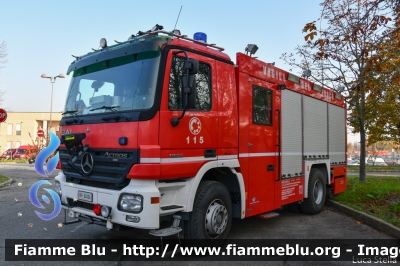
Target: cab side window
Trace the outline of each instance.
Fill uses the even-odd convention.
[[[272,125],[272,91],[268,89],[267,89],[254,85],[253,88],[253,98],[252,102],[253,112],[253,124],[270,125]]]
[[[168,102],[169,110],[183,110],[182,103],[182,82],[183,72],[184,58],[176,56],[174,56],[172,60],[170,72],[169,87],[169,93]],[[197,93],[196,98],[196,106],[194,110],[203,111],[207,111],[211,110],[212,105],[211,100],[212,99],[211,94],[211,66],[205,63],[199,62],[199,71],[196,75],[196,89]]]

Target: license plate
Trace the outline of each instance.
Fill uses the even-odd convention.
[[[78,199],[81,200],[89,202],[92,202],[93,200],[93,194],[88,192],[80,191],[78,191]]]

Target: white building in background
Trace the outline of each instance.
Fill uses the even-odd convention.
[[[17,148],[21,145],[33,145],[33,141],[39,144],[41,139],[37,136],[38,130],[43,130],[47,135],[47,131],[50,127],[50,112],[8,112],[6,121],[0,123],[0,151],[1,153],[10,148]],[[52,121],[51,130],[57,134],[59,130],[59,124],[62,116],[60,112],[52,112]]]
[[[360,141],[360,134],[358,133],[352,133],[353,128],[349,126],[347,128],[347,143],[359,143]]]
[[[347,143],[359,143],[360,141],[360,134],[358,133],[354,133],[348,132],[347,137]]]

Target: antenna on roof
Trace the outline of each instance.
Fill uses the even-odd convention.
[[[177,18],[176,23],[174,27],[174,31],[176,28],[176,26],[180,16],[181,11],[183,6],[181,6],[179,13]]]

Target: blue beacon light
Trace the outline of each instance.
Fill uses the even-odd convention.
[[[205,33],[201,32],[196,32],[194,35],[193,39],[197,41],[201,41],[202,42],[207,43],[207,35]]]

